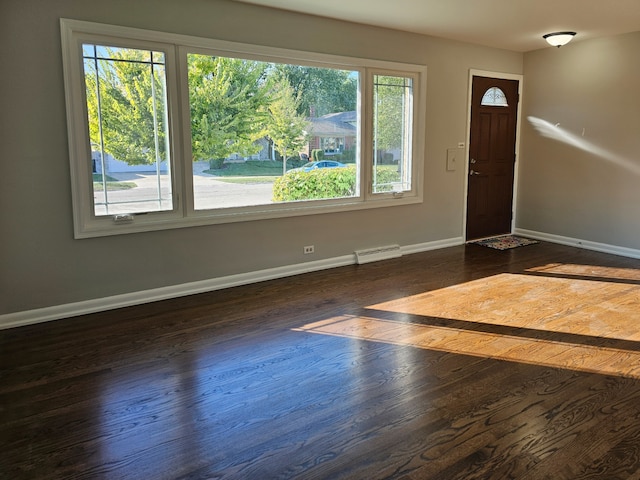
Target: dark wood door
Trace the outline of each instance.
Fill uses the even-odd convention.
[[[511,229],[514,177],[518,94],[519,81],[473,76],[472,93],[468,180],[466,239],[471,240],[496,235],[510,233]]]

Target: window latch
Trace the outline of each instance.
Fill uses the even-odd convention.
[[[134,215],[130,214],[117,214],[112,217],[114,223],[119,224],[128,223],[132,223],[134,220]]]

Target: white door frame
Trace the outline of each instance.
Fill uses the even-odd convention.
[[[511,233],[513,233],[516,223],[517,209],[516,211],[518,187],[520,138],[521,127],[523,98],[522,91],[524,75],[518,74],[513,74],[474,69],[469,69],[468,92],[468,102],[465,156],[465,169],[463,215],[463,226],[462,224],[463,237],[466,241],[467,210],[468,194],[469,164],[470,133],[471,125],[471,108],[472,96],[473,76],[489,77],[494,78],[512,80],[518,80],[518,91],[519,99],[517,108],[515,153],[514,178],[512,208]]]

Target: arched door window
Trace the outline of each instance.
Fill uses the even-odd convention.
[[[505,93],[498,87],[490,87],[484,94],[481,101],[481,106],[487,106],[508,107],[508,104]]]

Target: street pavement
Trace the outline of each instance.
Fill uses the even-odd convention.
[[[99,191],[94,192],[97,215],[110,215],[114,214],[172,210],[170,191],[169,176],[165,174],[158,175],[148,172],[128,172],[110,174],[119,181],[136,183],[136,188],[106,191],[109,204],[108,213],[105,206],[99,204],[104,203],[104,193]],[[258,205],[272,203],[272,184],[249,184],[231,183],[222,181],[217,177],[204,173],[207,166],[205,162],[194,163],[193,185],[196,210]],[[158,191],[161,191],[161,200],[158,200]]]

